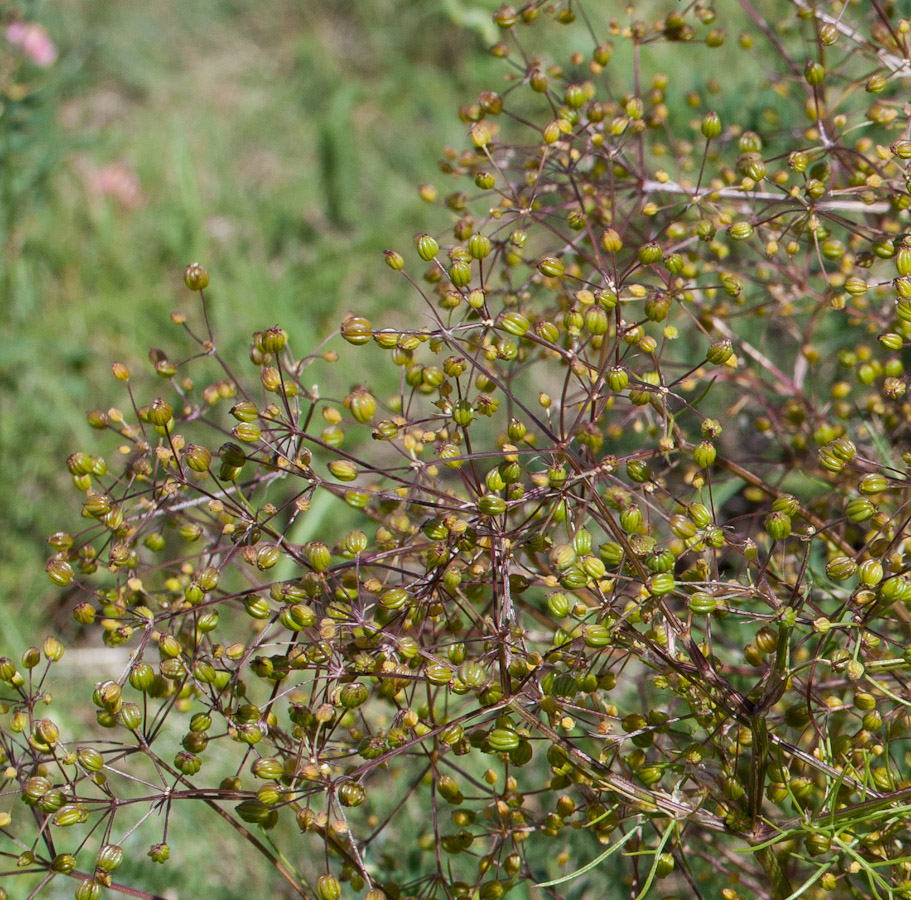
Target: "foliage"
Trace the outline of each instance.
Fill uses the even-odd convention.
[[[212,327],[209,272],[194,262],[184,275],[199,304],[174,315],[182,346],[150,355],[162,389],[114,363],[124,402],[88,412],[89,424],[112,437],[111,453],[74,452],[67,461],[88,525],[53,534],[49,578],[76,595],[75,620],[131,654],[120,678],[97,680],[92,697],[98,726],[67,737],[44,704],[47,681],[64,650],[55,637],[0,667],[7,713],[0,730],[9,795],[22,799],[3,818],[10,872],[73,878],[79,900],[115,888],[123,857],[167,863],[169,823],[202,804],[275,865],[290,895],[496,899],[537,886],[556,898],[600,889],[602,866],[626,880],[637,898],[660,888],[691,897],[908,896],[909,701],[908,408],[902,351],[911,334],[910,116],[903,97],[911,27],[890,4],[784,2],[759,12],[743,0],[734,7],[664,4],[660,17],[600,22],[588,6],[536,3],[495,13],[506,83],[459,110],[469,139],[440,161],[451,228],[384,255],[423,306],[395,328],[376,327],[356,308],[327,341],[301,352],[293,320],[255,333],[244,368],[232,365]],[[737,39],[740,70],[727,79],[713,69],[713,53]],[[563,25],[582,47],[561,64],[545,55]],[[737,99],[758,81],[776,100],[758,111]],[[712,72],[704,94],[664,72]],[[138,847],[134,835],[155,823],[152,846]],[[388,367],[399,377],[392,397],[380,387]]]

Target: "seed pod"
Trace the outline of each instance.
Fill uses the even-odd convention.
[[[507,506],[506,501],[498,495],[489,493],[481,497],[478,502],[478,510],[483,514],[487,516],[495,516],[503,514],[506,510]]]
[[[96,857],[96,866],[106,871],[112,871],[118,868],[122,864],[124,856],[124,852],[121,846],[114,844],[105,844],[99,851]]]
[[[346,807],[356,807],[362,805],[366,798],[366,792],[364,788],[360,783],[353,781],[347,781],[339,787],[337,794],[340,804]]]
[[[617,253],[622,249],[623,245],[622,238],[616,229],[610,228],[603,233],[601,242],[604,250],[610,253]]]
[[[148,852],[148,856],[155,862],[160,863],[166,862],[169,857],[170,849],[168,843],[158,843],[153,845]]]
[[[101,884],[94,879],[85,878],[81,881],[77,887],[75,893],[76,900],[99,900],[101,893]]]
[[[415,246],[421,259],[425,261],[429,261],[433,259],[439,251],[439,244],[433,237],[428,234],[420,234],[415,237]]]
[[[311,627],[316,624],[317,617],[315,612],[312,608],[305,604],[298,603],[286,608],[281,612],[280,617],[281,624],[287,629],[295,632]]]
[[[147,415],[148,421],[153,425],[163,427],[167,426],[172,419],[173,415],[173,411],[171,406],[168,402],[161,398],[155,398],[148,408]]]
[[[457,259],[449,267],[448,274],[450,282],[457,288],[465,288],[471,283],[472,277],[471,267],[469,262],[465,260]]]
[[[653,474],[649,465],[643,460],[631,459],[626,464],[626,472],[631,481],[642,484],[651,480]]]
[[[779,511],[773,511],[765,518],[765,531],[775,540],[784,540],[791,534],[791,518],[786,513]]]
[[[46,572],[53,583],[61,587],[67,586],[72,580],[74,576],[74,572],[71,565],[63,558],[56,556],[47,561],[46,568]]]
[[[513,27],[517,21],[517,14],[515,8],[505,3],[495,12],[493,18],[496,25],[502,29],[508,29]],[[335,898],[321,898],[321,900],[335,900]]]
[[[241,820],[250,824],[261,824],[265,822],[269,816],[270,810],[268,806],[259,799],[248,799],[240,802],[235,808],[235,811]]]
[[[716,460],[716,449],[714,445],[711,441],[704,440],[699,442],[694,449],[694,462],[701,468],[710,468]]]
[[[851,522],[858,523],[869,520],[876,514],[877,510],[876,506],[869,500],[865,498],[855,498],[846,505],[845,512],[846,516]]]
[[[582,626],[581,632],[585,645],[589,647],[596,648],[607,646],[611,643],[612,639],[610,632],[606,625],[599,623],[595,623]]]
[[[549,277],[559,277],[563,275],[564,271],[564,264],[558,259],[554,257],[545,257],[538,263],[538,268],[541,273]]]
[[[197,261],[187,266],[184,273],[184,280],[187,287],[192,291],[201,291],[208,287],[209,283],[209,277],[205,268],[201,266]]]
[[[455,779],[452,776],[444,775],[437,780],[436,787],[438,793],[449,803],[453,805],[458,805],[462,803],[464,798]]]
[[[827,577],[835,581],[843,581],[853,576],[857,571],[857,563],[852,559],[845,556],[840,556],[834,558],[827,563],[826,568]]]
[[[340,326],[341,336],[349,343],[356,345],[362,345],[368,342],[372,338],[373,334],[370,322],[366,319],[362,317],[354,315],[347,315]]]
[[[688,602],[688,606],[691,612],[698,615],[709,615],[715,611],[717,604],[716,598],[705,592],[697,592],[691,596]]]
[[[906,276],[911,275],[911,244],[904,239],[895,257],[895,265],[899,276]]]
[[[128,702],[122,704],[118,713],[118,718],[121,724],[129,730],[136,731],[142,726],[143,718],[142,710],[137,703]]]
[[[714,112],[709,112],[703,118],[700,127],[701,133],[708,141],[718,137],[721,133],[722,127],[719,116]]]
[[[605,577],[606,573],[605,563],[600,559],[590,556],[584,556],[579,563],[579,567],[588,579],[599,580]]]
[[[275,355],[281,352],[285,347],[287,340],[287,334],[283,329],[278,326],[272,326],[262,333],[261,340],[263,351],[270,354]]]
[[[714,365],[721,365],[725,363],[732,357],[734,352],[732,342],[727,339],[721,339],[711,344],[706,354],[707,361]]]
[[[59,809],[55,814],[53,818],[54,825],[58,827],[69,827],[85,821],[86,813],[82,808],[75,804],[67,804]]]
[[[55,856],[51,864],[53,871],[63,874],[70,874],[76,869],[77,863],[76,857],[68,853],[63,853]]]
[[[753,227],[749,222],[741,221],[731,225],[727,230],[730,237],[736,241],[741,241],[749,239],[753,233]]]
[[[883,580],[884,570],[882,563],[878,560],[872,559],[865,561],[859,565],[857,573],[861,584],[871,588]]]
[[[399,271],[404,268],[404,258],[396,252],[392,250],[385,250],[384,255],[385,261],[388,266],[395,271]]]
[[[268,780],[278,780],[284,773],[284,768],[282,760],[278,757],[272,758],[260,757],[253,762],[252,769],[252,773],[254,777]]]
[[[647,787],[651,787],[659,783],[663,776],[663,769],[659,766],[653,766],[642,766],[637,769],[635,773],[640,782]]]
[[[607,333],[609,326],[607,311],[600,307],[594,307],[586,311],[584,320],[585,322],[585,327],[589,334],[596,336],[601,336]]]
[[[367,700],[369,692],[367,686],[359,682],[351,682],[342,687],[339,694],[339,701],[345,709],[353,709],[359,707]]]
[[[625,390],[629,382],[629,376],[626,370],[620,366],[613,366],[608,369],[607,378],[608,385],[612,391],[617,392]]]
[[[356,479],[359,473],[357,468],[349,460],[343,459],[332,460],[327,466],[331,474],[340,481],[347,482]]]
[[[860,493],[866,495],[872,495],[880,493],[888,489],[888,482],[885,476],[879,473],[869,473],[861,478],[858,488]]]
[[[808,84],[814,87],[821,85],[825,78],[825,68],[817,61],[809,60],[806,64],[804,71],[804,76]]]
[[[59,728],[51,719],[43,718],[36,721],[34,727],[33,732],[35,740],[48,747],[54,746],[59,738]]]
[[[906,603],[911,597],[911,583],[905,578],[901,576],[893,576],[882,583],[880,590],[883,600],[889,603],[897,602]]]
[[[507,752],[518,747],[520,742],[519,736],[512,728],[494,728],[487,737],[487,742],[492,749],[497,752]]]
[[[99,772],[103,767],[104,761],[101,753],[96,749],[89,747],[81,747],[77,749],[77,758],[78,762],[83,769],[90,772]]]
[[[634,534],[639,533],[643,526],[643,518],[641,510],[634,504],[630,504],[622,510],[619,517],[620,523],[624,530],[629,534]]]
[[[653,265],[661,262],[663,254],[660,244],[654,241],[650,241],[640,247],[638,251],[638,260],[643,265]]]

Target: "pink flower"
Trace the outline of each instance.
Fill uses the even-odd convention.
[[[36,65],[43,68],[50,67],[56,60],[58,53],[57,49],[42,25],[35,23],[14,22],[7,26],[5,36],[10,43],[18,47],[26,57]]]

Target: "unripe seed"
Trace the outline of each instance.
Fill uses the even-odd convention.
[[[845,512],[847,518],[851,521],[857,523],[869,520],[876,514],[877,509],[870,500],[863,498],[855,498],[846,505]]]
[[[514,26],[517,21],[517,14],[515,8],[505,3],[495,12],[493,18],[496,25],[502,29],[508,29]],[[335,900],[335,898],[321,898],[321,900]]]
[[[369,321],[361,316],[349,315],[343,321],[340,329],[342,337],[348,342],[355,345],[361,345],[369,342],[373,335],[371,326]]]
[[[725,363],[732,357],[734,352],[732,342],[727,339],[721,339],[711,344],[706,354],[706,360],[714,365],[721,365]]]
[[[358,469],[349,460],[343,459],[332,460],[327,466],[331,474],[340,481],[346,482],[354,480],[358,475]]]
[[[651,480],[653,474],[649,465],[643,460],[638,460],[634,459],[628,461],[626,465],[627,476],[635,483],[645,483]]]
[[[148,408],[148,421],[154,425],[163,427],[168,425],[172,418],[173,412],[171,405],[162,398],[156,398]]]
[[[871,473],[864,476],[861,480],[858,487],[860,494],[871,495],[880,493],[888,489],[888,482],[886,477],[879,473]]]
[[[499,322],[500,326],[508,333],[518,337],[523,336],[530,328],[531,324],[525,315],[516,311],[507,311],[500,315]]]
[[[564,271],[564,265],[560,260],[553,257],[545,257],[539,262],[538,267],[542,274],[551,277],[559,277],[563,275]]]
[[[101,884],[94,879],[86,879],[82,880],[77,887],[75,893],[76,900],[99,900],[101,893]]]
[[[753,233],[753,227],[749,222],[743,221],[732,224],[728,229],[728,233],[731,238],[736,241],[741,241],[749,239]]]
[[[401,271],[404,267],[404,258],[398,253],[392,250],[385,250],[384,255],[385,261],[388,266],[395,271]]]
[[[791,519],[786,513],[778,511],[773,511],[765,518],[765,528],[767,533],[775,540],[784,540],[791,534]]]
[[[878,560],[866,560],[858,566],[858,574],[860,583],[868,587],[872,587],[878,584],[882,580],[884,573],[883,564]]]
[[[472,258],[480,260],[485,258],[491,253],[491,242],[489,237],[482,233],[474,233],[469,240],[468,247]]]
[[[345,807],[356,807],[362,804],[366,798],[366,790],[360,783],[353,781],[346,781],[338,790],[337,794],[340,804]]]
[[[694,449],[694,462],[701,468],[710,468],[715,461],[717,452],[714,444],[710,441],[700,441]]]
[[[77,863],[76,857],[68,853],[65,853],[56,855],[52,862],[52,869],[57,872],[64,874],[70,874],[76,869]]]
[[[903,241],[895,257],[895,265],[899,276],[906,276],[911,275],[911,245],[907,241]]]
[[[420,257],[423,261],[429,261],[433,259],[439,251],[439,244],[430,234],[418,234],[415,239],[415,246]]]
[[[500,515],[506,511],[506,501],[501,497],[496,494],[485,494],[478,502],[478,510],[485,515],[490,516]]]
[[[169,857],[170,849],[168,843],[157,843],[150,848],[148,855],[154,862],[161,863],[166,862]]]
[[[841,581],[846,580],[854,575],[857,571],[857,565],[855,561],[848,557],[844,556],[840,556],[834,558],[827,563],[826,568],[827,577],[835,581]]]
[[[124,852],[121,846],[114,844],[105,844],[99,851],[96,857],[96,866],[106,871],[112,871],[117,868],[122,864],[124,856]]]
[[[607,252],[616,253],[622,249],[623,243],[620,235],[615,229],[611,228],[605,231],[602,236],[602,246]]]
[[[714,112],[709,112],[703,117],[700,128],[703,135],[708,141],[718,137],[721,133],[722,127],[719,116]]]
[[[643,265],[651,265],[660,263],[663,255],[660,245],[657,242],[651,241],[639,248],[638,253],[639,262]]]
[[[804,71],[804,76],[807,82],[812,86],[819,86],[824,81],[825,75],[825,68],[817,61],[807,61]]]
[[[495,728],[488,736],[487,741],[491,748],[498,752],[507,752],[518,747],[520,742],[519,736],[514,730],[506,728]]]
[[[581,628],[582,636],[586,646],[594,648],[598,648],[606,646],[610,644],[612,639],[609,629],[604,624],[598,623],[586,625]]]
[[[649,580],[649,588],[652,594],[659,596],[674,591],[676,584],[672,571],[655,575]]]
[[[628,386],[629,380],[629,376],[627,372],[623,367],[617,366],[613,366],[608,369],[607,380],[610,389],[615,392],[621,392]]]
[[[64,559],[59,557],[53,557],[46,563],[46,572],[53,583],[61,587],[67,586],[72,580],[74,576],[74,572],[71,565]]]
[[[698,615],[708,615],[715,611],[717,604],[716,599],[710,594],[703,592],[698,592],[693,594],[688,603],[690,611]]]
[[[201,291],[208,287],[209,283],[209,277],[207,271],[198,263],[191,263],[186,268],[184,274],[184,281],[188,288],[193,291]]]

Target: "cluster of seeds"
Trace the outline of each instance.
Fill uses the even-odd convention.
[[[760,23],[746,0],[726,16],[707,3],[677,4],[664,17],[598,22],[587,6],[537,3],[497,11],[506,80],[461,109],[467,147],[447,150],[439,166],[452,191],[422,185],[421,196],[451,212],[451,228],[384,255],[421,307],[408,321],[379,326],[352,312],[330,348],[299,356],[293,330],[275,326],[255,334],[243,372],[223,360],[208,323],[209,273],[195,263],[184,274],[202,310],[173,316],[194,348],[183,362],[152,354],[159,390],[137,389],[127,365],[114,364],[125,407],[90,411],[89,422],[116,439],[108,459],[78,451],[67,460],[88,526],[52,535],[48,577],[75,594],[75,619],[130,655],[121,676],[94,685],[95,731],[67,740],[43,709],[50,669],[64,651],[53,637],[18,663],[0,660],[5,713],[0,729],[6,788],[31,809],[0,814],[20,870],[77,876],[77,899],[98,898],[145,819],[161,823],[149,857],[166,862],[168,820],[189,804],[207,804],[269,860],[300,897],[498,899],[525,881],[569,891],[598,853],[643,897],[657,878],[690,896],[911,896],[906,816],[911,791],[909,477],[905,342],[911,340],[911,123],[904,93],[911,49],[911,25],[888,3],[778,2]],[[659,66],[674,58],[704,72],[731,43],[774,101],[745,111],[717,75],[679,86]],[[587,48],[557,66],[534,48],[577,19]],[[369,377],[346,384],[338,359]]]

